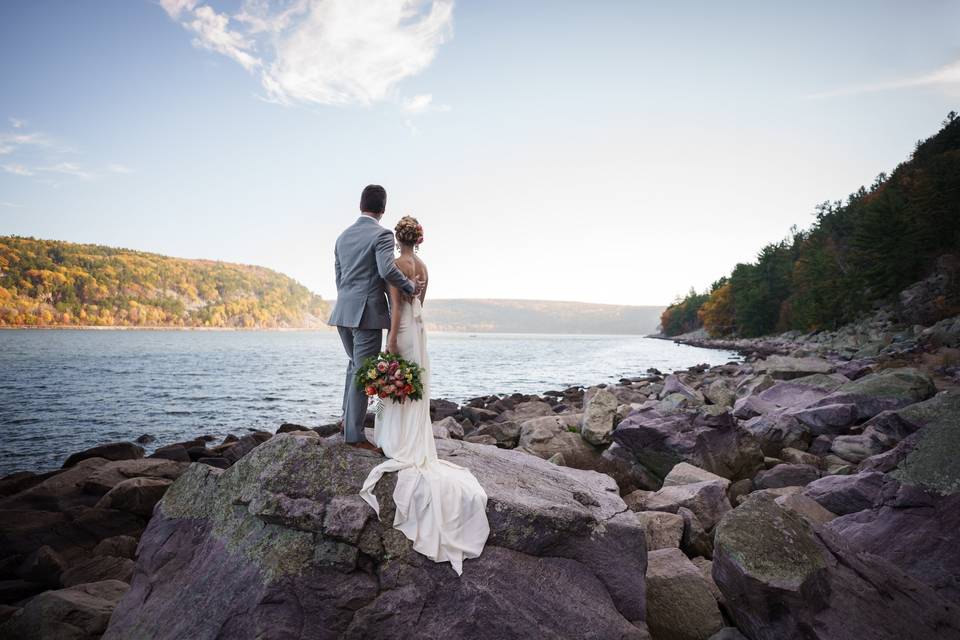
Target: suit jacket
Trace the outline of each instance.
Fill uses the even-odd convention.
[[[390,325],[390,313],[386,290],[387,282],[412,295],[415,285],[394,264],[394,234],[383,227],[372,217],[362,215],[354,224],[341,233],[335,244],[335,268],[337,292],[336,304],[328,321],[328,325],[365,329],[388,329]]]

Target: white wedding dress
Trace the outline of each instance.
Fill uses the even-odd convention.
[[[397,335],[397,346],[401,356],[422,366],[424,391],[422,400],[397,403],[386,399],[375,423],[375,442],[389,459],[374,468],[364,482],[360,495],[379,514],[379,506],[372,490],[384,473],[396,471],[398,475],[393,497],[396,505],[394,526],[413,542],[413,549],[438,562],[449,561],[458,575],[462,574],[463,559],[480,556],[489,534],[489,526],[486,515],[487,494],[468,469],[438,458],[435,446],[429,409],[430,389],[430,369],[420,300],[416,298],[411,302],[403,302],[400,309],[392,310],[401,314],[400,328]]]

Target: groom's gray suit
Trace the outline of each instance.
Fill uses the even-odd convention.
[[[362,214],[359,219],[338,237],[335,247],[335,269],[337,292],[337,301],[327,324],[337,327],[349,360],[346,373],[343,406],[344,437],[346,442],[364,442],[363,426],[367,405],[367,396],[354,385],[354,377],[358,368],[366,358],[379,352],[382,346],[382,330],[390,328],[390,312],[385,286],[387,282],[412,295],[417,287],[394,264],[394,234],[381,226],[375,218]]]

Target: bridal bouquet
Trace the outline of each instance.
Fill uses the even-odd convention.
[[[363,389],[368,397],[383,400],[389,398],[396,402],[403,403],[406,399],[417,400],[423,397],[422,368],[415,363],[406,360],[395,354],[383,352],[373,356],[363,362],[356,375],[355,382],[358,388]]]

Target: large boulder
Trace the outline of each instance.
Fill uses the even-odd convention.
[[[663,480],[663,487],[686,485],[706,481],[713,481],[718,482],[723,485],[725,489],[729,487],[730,481],[727,479],[684,462],[681,462],[674,466]]]
[[[724,514],[732,508],[726,494],[726,484],[720,482],[707,480],[702,482],[664,487],[646,498],[645,506],[646,510],[677,513],[680,507],[686,508],[693,512],[707,530],[711,530]]]
[[[665,548],[648,553],[647,584],[647,615],[651,633],[656,640],[705,640],[723,627],[723,619],[709,585],[699,570],[679,549]]]
[[[888,561],[870,554],[858,554],[845,547],[834,532],[817,528],[797,513],[781,508],[770,495],[754,494],[742,505],[725,516],[716,530],[713,576],[724,595],[727,609],[738,627],[753,640],[780,640],[786,638],[803,638],[809,640],[834,640],[842,638],[870,638],[874,640],[955,640],[960,637],[960,608],[939,596],[933,589],[909,576]]]
[[[134,564],[132,560],[128,558],[104,555],[95,555],[83,559],[72,565],[62,574],[61,579],[63,586],[68,587],[86,583],[97,582],[107,580],[117,580],[128,583],[132,574]]]
[[[603,445],[611,442],[611,435],[614,428],[619,402],[616,396],[611,392],[605,389],[601,389],[591,396],[584,409],[581,427],[581,434],[583,438],[593,445]]]
[[[165,478],[138,477],[128,479],[119,483],[103,496],[97,504],[98,507],[116,509],[127,511],[145,518],[150,517],[156,504],[161,498],[173,481]]]
[[[120,483],[132,478],[151,478],[169,480],[175,480],[189,467],[188,463],[180,462],[171,460],[147,458],[143,459],[109,462],[102,465],[92,473],[83,483],[82,487],[84,492],[94,495],[104,495]]]
[[[632,454],[613,443],[606,450],[602,450],[583,439],[579,433],[579,426],[582,420],[582,414],[560,414],[527,420],[521,426],[517,449],[547,460],[554,459],[559,454],[565,466],[577,469],[598,471],[614,478],[623,494],[639,489],[654,488],[659,485],[659,480],[633,458]]]
[[[196,464],[167,490],[142,538],[131,588],[113,616],[104,640],[172,638],[436,638],[495,638],[564,637],[645,638],[645,553],[643,529],[618,495],[615,483],[605,475],[558,466],[520,452],[448,440],[437,441],[439,457],[471,469],[487,493],[491,534],[482,556],[465,562],[461,578],[445,563],[436,563],[412,550],[410,542],[392,527],[394,474],[385,475],[375,490],[382,508],[379,521],[357,494],[365,476],[383,458],[333,441],[284,434],[274,437],[225,471]],[[503,615],[504,610],[524,612],[520,615]]]
[[[807,485],[803,493],[817,502],[829,511],[838,515],[854,513],[879,505],[895,483],[887,475],[877,472],[863,472],[851,475],[830,475],[814,481]]]
[[[796,357],[773,355],[757,363],[755,370],[764,373],[777,380],[789,380],[815,374],[827,374],[834,370],[834,365],[824,359],[813,357]]]
[[[614,441],[633,454],[639,462],[662,480],[678,462],[687,462],[697,467],[731,480],[752,477],[763,465],[763,455],[753,437],[738,426],[728,409],[713,413],[702,411],[683,411],[667,415],[653,408],[646,408],[630,415],[619,424],[613,434]]]
[[[885,558],[916,579],[929,585],[944,597],[960,605],[960,547],[957,543],[957,533],[960,529],[960,494],[945,496],[927,493],[920,489],[906,485],[900,485],[885,492],[874,507],[831,520],[827,527],[840,535],[848,546],[855,551],[871,553]]]
[[[781,411],[775,411],[751,418],[741,424],[742,428],[755,437],[764,455],[773,457],[777,457],[783,448],[790,448],[804,450],[809,446],[812,438],[810,429],[796,418]]]
[[[116,580],[107,580],[51,591],[47,591],[33,598],[21,609],[0,626],[0,637],[21,640],[95,640],[101,637],[118,602],[129,585]]]
[[[129,442],[116,442],[102,444],[86,450],[72,454],[67,458],[63,464],[63,468],[68,468],[74,466],[80,461],[92,458],[100,458],[108,460],[126,460],[142,458],[144,455],[144,449],[135,443]]]
[[[817,468],[807,464],[778,464],[772,468],[758,473],[754,480],[754,484],[757,489],[770,489],[795,486],[804,486],[819,478],[820,474]]]
[[[684,530],[684,521],[682,516],[674,513],[654,511],[641,511],[636,513],[636,517],[643,527],[645,532],[646,546],[648,552],[653,550],[667,548],[679,548]]]
[[[669,395],[678,394],[696,403],[701,404],[705,402],[705,398],[703,394],[688,384],[679,375],[669,375],[665,380],[661,391],[659,395],[661,399],[667,398]]]
[[[935,493],[948,494],[960,491],[960,392],[953,390],[943,392],[928,401],[910,406],[897,412],[898,419],[917,430],[901,441],[890,451],[868,458],[860,464],[861,469],[888,472],[902,483],[922,487]]]
[[[937,392],[932,380],[927,374],[911,368],[897,368],[870,374],[842,385],[832,393],[816,403],[815,407],[842,405],[852,405],[856,412],[856,420],[866,420],[886,410],[899,409],[930,398]]]

